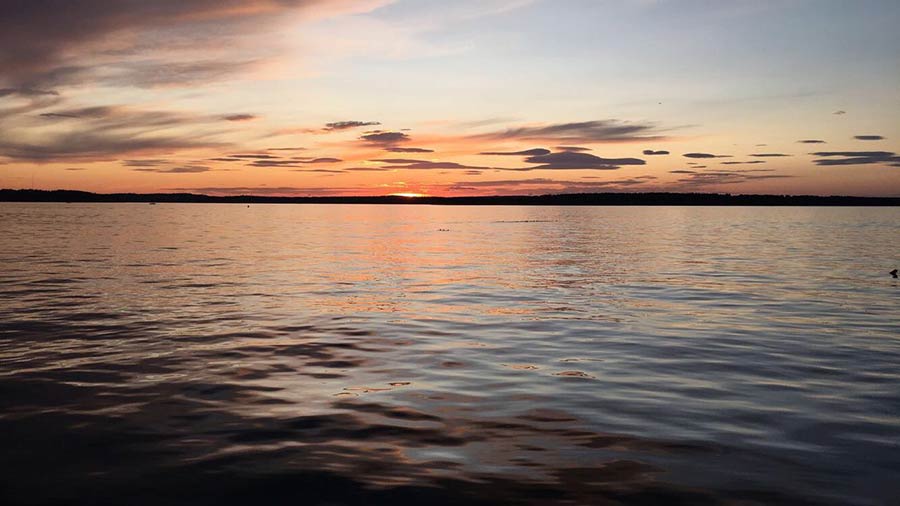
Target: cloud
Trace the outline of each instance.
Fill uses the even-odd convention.
[[[276,155],[268,154],[230,154],[226,156],[228,158],[240,160],[243,159],[259,159],[263,160],[270,159],[280,159],[281,157]]]
[[[677,174],[694,174],[698,173],[696,171],[686,170],[672,170],[668,172],[670,173]]]
[[[489,169],[491,167],[470,166],[461,164],[454,162],[446,162],[411,159],[376,159],[371,161],[389,164],[380,167],[385,170],[396,169],[423,169],[427,170],[434,169],[458,169],[481,170]]]
[[[756,160],[752,161],[736,161],[720,162],[721,165],[738,165],[755,164],[759,164],[766,163],[766,161],[760,160]]]
[[[578,152],[591,151],[592,149],[587,147],[573,146],[557,146],[556,149],[562,151],[571,151]]]
[[[393,131],[379,131],[381,130],[367,133],[361,136],[359,139],[371,145],[386,147],[411,140],[410,138],[406,133]]]
[[[838,110],[832,113],[834,115],[843,115],[847,114],[846,111],[842,110]]]
[[[655,124],[630,123],[611,119],[532,126],[524,126],[511,128],[501,131],[474,135],[469,138],[484,140],[505,140],[540,141],[573,143],[618,142],[644,141],[664,138],[658,134]]]
[[[40,117],[51,119],[72,119],[79,118],[79,116],[63,113],[40,113]]]
[[[501,180],[469,181],[464,181],[456,182],[457,185],[464,185],[470,187],[485,187],[508,186],[520,186],[540,184],[542,185],[550,183],[550,184],[571,183],[573,181],[563,181],[546,178],[531,178],[527,179],[509,179]]]
[[[246,166],[255,167],[282,167],[301,168],[311,164],[328,164],[342,162],[343,160],[338,158],[324,157],[313,158],[309,157],[295,157],[288,159],[278,159],[278,157],[261,159],[254,159]]]
[[[0,102],[0,107],[6,104],[10,104],[0,108],[0,122],[8,118],[23,115],[42,110],[57,105],[64,100],[56,91],[48,90],[41,90],[26,88],[5,88],[0,90],[0,99],[5,99]],[[0,124],[0,131],[5,129]],[[5,130],[9,131],[9,126]]]
[[[547,149],[541,148],[535,148],[526,150],[511,152],[502,152],[496,151],[488,152],[484,152],[478,153],[481,155],[512,156],[533,156],[546,155],[551,153],[551,151]]]
[[[718,155],[706,153],[698,153],[689,153],[683,154],[684,157],[698,159],[722,158],[729,158],[733,156],[729,155]]]
[[[246,164],[249,167],[283,167],[298,168],[306,166],[302,163],[294,160],[284,159],[277,159],[273,160],[269,159],[256,159],[258,160],[253,160]]]
[[[338,131],[361,127],[366,126],[373,126],[382,124],[376,121],[359,121],[351,120],[349,121],[341,121],[337,122],[327,123],[323,129],[323,130],[328,131]]]
[[[579,169],[612,170],[618,169],[622,166],[627,165],[643,165],[647,162],[643,160],[634,158],[621,158],[611,159],[599,157],[592,154],[580,152],[566,151],[541,155],[531,156],[523,160],[527,163],[542,164],[538,166],[511,170],[556,170]]]
[[[200,47],[232,53],[245,48],[236,41],[243,35],[266,33],[273,25],[290,18],[286,14],[303,11],[320,16],[337,11],[367,11],[378,4],[369,0],[173,0],[134,1],[124,0],[9,0],[0,2],[0,80],[22,84],[55,78],[60,82],[64,81],[65,62],[72,60],[93,61],[100,60],[106,63],[102,68],[108,70],[110,62],[134,62],[136,54],[158,52],[175,49],[188,54]],[[171,70],[174,61],[139,62],[148,69],[145,76],[153,78],[151,67],[162,73],[183,73],[184,69]],[[219,66],[234,58],[232,54],[219,61],[202,63]],[[69,74],[74,75],[87,69],[69,69]],[[183,65],[195,65],[195,59],[185,59]],[[248,41],[249,49],[258,52],[259,48]]]
[[[857,152],[822,152],[810,153],[814,156],[820,157],[820,159],[814,160],[815,164],[821,166],[843,166],[858,165],[881,164],[893,167],[900,167],[900,156],[892,152],[880,151],[859,151]]]
[[[435,150],[426,148],[408,147],[386,147],[385,151],[397,153],[431,153]]]
[[[248,72],[261,65],[259,61],[252,59],[235,61],[231,59],[191,61],[180,62],[169,59],[148,59],[144,60],[103,65],[102,77],[95,76],[92,78],[106,84],[144,88],[153,88],[192,85],[201,85],[222,80],[243,72]],[[65,75],[65,79],[53,78],[49,82],[65,84],[67,80],[78,80]],[[39,82],[49,80],[47,76],[42,76]],[[88,73],[86,68],[81,74]],[[86,77],[79,80],[87,80]]]
[[[78,118],[109,118],[117,115],[121,117],[130,114],[134,115],[139,113],[136,111],[131,111],[121,106],[93,106],[89,107],[73,108],[45,113],[40,114],[41,117],[50,118],[75,119]],[[165,117],[174,124],[183,119],[174,113],[154,112],[156,113],[143,112],[144,118],[148,119],[152,113],[158,121],[162,121]]]
[[[166,165],[172,163],[169,159],[132,159],[130,160],[124,160],[122,164],[129,167],[154,167],[162,165]]]
[[[29,88],[2,88],[0,91],[0,98],[12,95],[33,96],[45,96],[47,95],[58,96],[59,92],[52,90],[41,90]]]
[[[857,140],[868,141],[873,141],[884,140],[884,137],[879,135],[857,135],[853,138]]]
[[[748,156],[755,157],[759,157],[763,158],[768,157],[789,157],[794,156],[789,154],[775,153],[760,153],[758,154],[751,154]]]
[[[813,139],[803,139],[805,140],[801,140],[797,141],[798,143],[809,144],[824,144],[827,142],[823,140]]]
[[[14,118],[12,123],[4,124],[4,110],[0,111],[0,129],[5,133],[0,139],[0,156],[26,161],[39,162],[63,160],[97,161],[140,154],[161,153],[193,148],[220,147],[226,143],[215,140],[219,132],[210,128],[220,120],[207,115],[194,115],[183,112],[141,109],[122,105],[103,106],[57,109],[42,113],[41,119],[48,120],[49,125],[36,125],[21,118]],[[29,105],[29,109],[45,110],[56,102],[36,105]],[[66,122],[65,128],[58,128],[55,123]],[[190,137],[184,135],[185,128],[191,131]]]
[[[50,135],[39,143],[13,142],[0,140],[0,156],[21,160],[36,162],[63,160],[98,161],[131,154],[155,152],[166,152],[180,149],[218,146],[220,144],[198,140],[188,140],[175,136],[142,136],[138,137],[116,133],[100,133],[75,131]]]
[[[211,167],[195,165],[186,165],[188,166],[183,166],[168,168],[138,168],[132,169],[133,171],[172,174],[199,173],[206,172],[212,170]]]
[[[663,150],[654,150],[648,149],[643,151],[643,154],[648,156],[652,156],[669,155],[670,153],[669,151]]]
[[[757,174],[753,171],[724,171],[698,172],[684,171],[678,172],[672,171],[672,173],[682,174],[685,176],[677,180],[676,185],[683,188],[688,187],[702,187],[720,185],[726,185],[744,183],[753,181],[792,178],[795,176],[774,174]]]
[[[488,189],[492,191],[518,191],[527,193],[542,192],[591,192],[600,190],[619,189],[648,184],[657,178],[653,176],[637,176],[639,177],[600,181],[577,181],[543,178],[492,180],[480,180],[458,181],[446,188],[450,191],[484,190]]]
[[[259,118],[259,116],[252,114],[229,114],[231,115],[226,115],[222,117],[222,119],[233,122],[237,122],[250,121],[255,120]]]

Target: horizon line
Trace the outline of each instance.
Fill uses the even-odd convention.
[[[179,192],[136,193],[132,192],[99,193],[81,190],[56,189],[52,190],[2,188],[0,192],[0,202],[143,203],[153,202],[170,203],[364,203],[405,204],[496,204],[541,205],[768,205],[861,205],[900,206],[900,196],[803,195],[678,192],[605,192],[516,195],[445,196],[423,195],[266,195],[252,194],[214,195],[201,193]]]

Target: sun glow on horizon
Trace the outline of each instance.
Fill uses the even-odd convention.
[[[398,193],[392,193],[388,195],[391,196],[395,196],[411,198],[416,198],[425,197],[429,196],[429,195],[421,193],[409,192],[402,192]]]

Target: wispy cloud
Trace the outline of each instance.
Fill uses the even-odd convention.
[[[456,182],[445,188],[451,192],[479,192],[488,191],[492,193],[515,194],[558,193],[578,193],[617,190],[626,190],[653,183],[656,177],[647,175],[620,179],[596,181],[577,181],[548,178],[509,179],[497,180],[466,180]]]
[[[342,121],[327,123],[323,129],[326,131],[341,131],[360,127],[380,125],[382,123],[375,121],[364,121],[350,120],[348,121]]]
[[[387,164],[380,168],[387,169],[412,169],[417,170],[448,169],[471,169],[480,170],[489,169],[489,167],[475,166],[466,165],[454,162],[437,161],[433,161],[414,159],[376,159],[371,161]]]
[[[525,150],[508,152],[493,151],[482,152],[478,154],[484,155],[507,156],[531,156],[546,155],[551,153],[551,151],[547,149],[543,148],[534,148]]]
[[[663,138],[655,125],[646,123],[632,123],[609,119],[611,120],[599,120],[541,125],[511,127],[505,130],[473,135],[472,138],[483,140],[509,140],[577,143],[628,142],[643,141]]]
[[[731,158],[733,155],[719,155],[707,153],[694,152],[690,153],[683,154],[684,157],[696,159],[701,159],[722,158]]]
[[[683,177],[677,180],[675,187],[683,190],[687,189],[723,185],[730,185],[750,182],[754,181],[778,179],[789,179],[795,177],[791,175],[781,174],[761,174],[756,170],[749,170],[745,171],[711,171],[705,172],[683,171],[671,171],[669,172],[683,175]]]
[[[255,120],[259,118],[259,116],[252,114],[240,113],[242,114],[231,114],[223,116],[223,119],[228,121],[237,122],[250,121]]]
[[[900,167],[900,157],[896,153],[883,151],[846,151],[842,152],[816,152],[811,155],[821,157],[813,162],[820,166],[835,166],[868,165],[877,164],[895,167]]]
[[[566,151],[561,152],[530,156],[524,162],[539,165],[516,170],[553,170],[576,169],[615,170],[627,165],[645,165],[645,160],[633,158],[603,158],[589,153]]]
[[[212,170],[210,167],[197,165],[185,165],[187,166],[182,166],[167,168],[134,168],[133,171],[158,173],[167,174],[177,174],[200,173],[207,172]]]
[[[74,77],[90,74],[96,77],[100,68],[68,67],[65,62],[71,58],[101,60],[108,66],[130,67],[135,83],[146,84],[147,80],[174,81],[189,74],[191,79],[209,79],[222,72],[242,49],[238,36],[263,33],[293,12],[321,16],[331,12],[348,12],[369,10],[379,4],[370,0],[298,0],[280,1],[258,0],[156,0],[148,2],[96,0],[31,0],[0,2],[0,79],[16,84],[43,82],[67,83]],[[199,47],[205,48],[212,52],[227,46],[231,56],[200,62],[195,59],[153,61],[146,58],[135,61],[135,54],[159,52],[163,48],[189,53]]]
[[[344,161],[338,158],[326,157],[311,158],[303,157],[291,157],[293,158],[283,159],[278,158],[274,159],[256,159],[249,162],[247,166],[251,167],[294,168],[298,168],[305,167],[309,165],[326,164],[332,164]]]
[[[383,149],[388,152],[399,153],[431,153],[435,151],[432,149],[413,147],[401,147],[391,146]]]
[[[403,132],[391,131],[374,131],[362,135],[359,139],[370,145],[385,147],[390,147],[396,144],[408,141],[410,140],[409,135]]]

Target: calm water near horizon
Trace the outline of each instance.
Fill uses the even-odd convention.
[[[900,266],[900,208],[474,207],[346,205],[29,204],[0,203],[0,500],[7,504],[785,504],[900,505],[900,283],[886,273]]]

